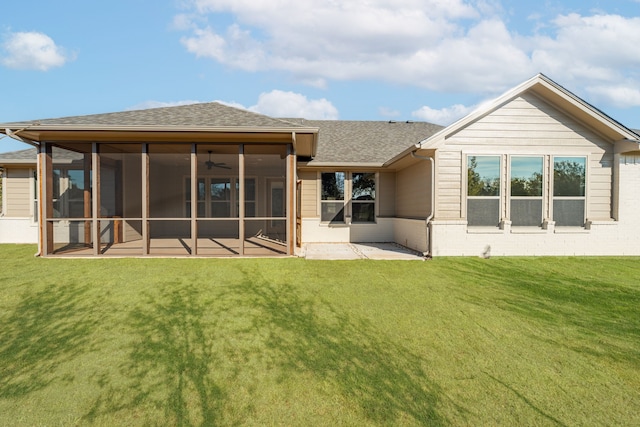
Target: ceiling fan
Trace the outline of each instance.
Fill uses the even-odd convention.
[[[209,170],[213,168],[214,167],[226,169],[231,169],[231,167],[227,166],[226,163],[222,162],[218,163],[211,160],[211,157],[212,151],[208,151],[209,157],[208,156],[208,161],[205,162],[205,164]]]

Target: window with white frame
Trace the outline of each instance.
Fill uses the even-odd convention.
[[[467,159],[467,221],[469,226],[498,226],[500,221],[500,175],[501,165],[500,156],[478,155],[469,155]]]
[[[345,203],[345,172],[321,172],[321,222],[344,223],[345,219],[344,211]]]
[[[206,178],[202,177],[198,179],[197,191],[198,195],[197,202],[197,218],[231,218],[239,216],[239,182],[237,178],[225,177],[212,177]],[[256,217],[256,185],[255,178],[245,178],[245,217]],[[185,217],[191,217],[191,182],[190,178],[185,178]],[[236,191],[231,191],[233,187]]]
[[[352,195],[351,200],[352,222],[375,222],[376,177],[376,173],[353,172],[351,175],[351,189]]]
[[[556,226],[564,226],[583,227],[585,220],[586,194],[586,157],[560,157],[558,156],[553,158],[553,218]]]
[[[543,208],[543,156],[522,157],[518,156],[512,156],[510,160],[510,219],[513,226],[540,226],[542,222]]]
[[[219,178],[210,178],[209,183],[209,195],[210,212],[209,216],[215,218],[227,218],[231,217],[231,178]]]

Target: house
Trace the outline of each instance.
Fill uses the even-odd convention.
[[[37,170],[36,166],[37,148],[0,154],[0,160],[2,195],[0,202],[0,243],[37,243],[39,231],[38,219],[37,186]]]
[[[33,145],[35,149],[0,155],[0,165],[5,169],[0,241],[38,240],[40,255],[141,256],[145,255],[224,256],[294,255],[302,244],[316,242],[394,242],[432,256],[491,255],[640,255],[637,237],[640,226],[640,136],[541,74],[536,76],[448,127],[419,122],[322,121],[298,119],[277,119],[214,103],[16,123],[0,124],[0,132]]]

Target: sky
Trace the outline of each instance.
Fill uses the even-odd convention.
[[[640,0],[224,0],[23,0],[4,2],[0,16],[0,123],[217,101],[275,117],[299,117],[314,119],[427,121],[445,126],[540,72],[630,128],[640,129]],[[0,153],[28,147],[6,137],[0,140]]]

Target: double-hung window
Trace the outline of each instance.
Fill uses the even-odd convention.
[[[345,183],[345,172],[323,172],[321,175],[321,221],[326,222],[336,222],[343,223],[345,219],[344,211],[345,199],[344,201],[345,193],[344,189]]]
[[[539,156],[531,157],[515,157],[511,157],[510,169],[511,173],[510,186],[510,219],[513,226],[540,226],[542,222],[543,208],[543,157]]]
[[[469,226],[498,226],[500,221],[500,173],[501,167],[500,156],[467,156],[467,221]]]
[[[586,171],[586,157],[554,157],[553,162],[553,217],[556,226],[571,226],[580,227],[584,225],[585,219],[586,191],[585,193]]]
[[[209,187],[210,191],[210,202],[211,206],[210,211],[210,216],[214,218],[227,218],[231,217],[231,178],[211,178]]]
[[[197,183],[197,218],[230,218],[239,216],[239,182],[237,178],[225,177],[199,177]],[[256,182],[255,178],[245,178],[245,217],[256,217]],[[191,217],[191,182],[190,178],[185,178],[185,217]]]
[[[351,202],[352,222],[375,222],[376,173],[367,173],[353,172],[351,181],[352,195]]]
[[[320,199],[321,221],[327,223],[345,223],[350,215],[350,223],[373,223],[376,219],[376,172],[321,172],[321,195]]]

